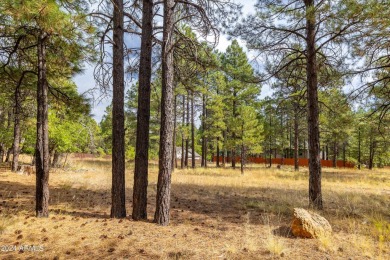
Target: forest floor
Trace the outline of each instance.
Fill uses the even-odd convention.
[[[28,176],[7,172],[0,173],[0,259],[280,259],[390,259],[390,169],[370,170],[323,169],[323,183],[324,211],[317,212],[328,219],[333,229],[333,236],[316,239],[301,239],[292,237],[289,230],[294,206],[308,209],[308,171],[305,167],[295,173],[291,168],[269,169],[262,166],[250,167],[242,177],[238,170],[216,168],[176,170],[172,175],[171,224],[165,228],[152,223],[154,213],[158,166],[151,165],[148,192],[148,221],[135,222],[129,217],[123,220],[110,219],[111,174],[110,161],[101,159],[72,160],[70,166],[65,170],[52,169],[50,179],[50,217],[46,219],[35,218],[35,175]],[[127,214],[131,216],[131,209],[133,178],[132,165],[128,165],[126,175]]]

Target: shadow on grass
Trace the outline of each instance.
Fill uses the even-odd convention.
[[[295,238],[292,234],[291,228],[288,226],[281,226],[277,228],[272,231],[272,233],[273,235],[287,238]]]
[[[192,184],[172,184],[171,208],[172,224],[189,223],[202,225],[209,218],[216,220],[220,223],[251,224],[272,224],[272,226],[282,226],[274,233],[287,237],[290,233],[285,226],[289,224],[292,218],[292,211],[294,207],[302,207],[307,208],[307,190],[280,188],[254,188],[207,186],[203,186]],[[83,218],[109,218],[109,214],[111,202],[111,193],[109,189],[91,190],[60,185],[50,188],[50,208],[53,213]],[[35,185],[29,184],[0,180],[0,213],[17,214],[22,211],[26,211],[31,217],[35,211]],[[388,206],[384,205],[384,196],[359,194],[362,200],[353,207],[358,212],[369,212],[374,202],[381,206],[375,208],[376,212],[386,219],[390,220],[390,215],[387,211]],[[341,212],[351,206],[348,201],[340,200],[335,204],[330,201],[325,203],[325,209],[321,214],[329,218],[335,218],[337,212]],[[150,184],[148,192],[148,215],[153,217],[155,206],[155,185]],[[126,204],[128,215],[131,215],[131,205],[132,189],[128,188],[126,192],[127,199]],[[358,213],[352,218],[363,218]],[[343,197],[342,192],[336,196]],[[367,201],[371,202],[370,206]]]

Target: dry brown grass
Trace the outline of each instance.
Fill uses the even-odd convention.
[[[163,228],[152,223],[154,209],[157,177],[157,166],[150,166],[148,222],[135,222],[130,219],[114,220],[109,218],[110,204],[111,170],[109,161],[101,159],[78,160],[72,159],[66,170],[52,171],[50,182],[51,188],[51,216],[47,219],[38,219],[34,217],[35,176],[23,176],[8,172],[0,174],[0,245],[16,245],[17,252],[0,252],[0,259],[24,258],[73,259],[271,259],[283,257],[287,259],[390,259],[390,173],[385,170],[368,171],[364,170],[324,169],[323,186],[325,210],[318,212],[329,220],[334,230],[333,236],[314,240],[292,238],[289,230],[293,207],[307,207],[308,172],[305,168],[296,173],[290,167],[278,170],[252,166],[242,177],[238,170],[212,168],[191,170],[175,170],[172,179],[172,198],[171,225]],[[131,200],[133,180],[132,165],[128,165],[126,177],[128,214],[131,214]],[[19,252],[20,245],[43,246],[43,250]]]

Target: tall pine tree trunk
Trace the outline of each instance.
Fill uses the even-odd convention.
[[[190,117],[190,108],[189,103],[190,105],[190,99],[188,91],[187,93],[187,98],[186,115],[186,126],[187,131],[189,131]],[[188,161],[189,157],[189,137],[188,135],[186,139],[185,150],[185,167],[189,167]]]
[[[309,200],[311,205],[318,209],[323,209],[321,183],[321,177],[320,145],[319,124],[319,116],[318,93],[318,81],[317,68],[315,39],[316,35],[316,14],[314,0],[305,0],[306,12],[306,29],[307,35],[306,39],[307,43],[307,79],[308,123],[309,158]]]
[[[241,148],[241,175],[244,175],[244,171],[246,163],[246,149],[244,145],[242,145]]]
[[[20,126],[20,114],[21,110],[20,97],[20,86],[18,85],[15,90],[14,97],[14,103],[15,101],[14,108],[14,134],[13,145],[14,149],[13,150],[12,171],[16,172],[18,168],[19,157],[20,151],[21,131]]]
[[[171,176],[171,162],[173,126],[173,100],[174,96],[173,77],[173,71],[174,21],[174,10],[175,0],[164,0],[163,44],[162,49],[162,88],[161,111],[160,145],[159,152],[159,169],[157,189],[156,200],[156,209],[154,219],[155,222],[160,225],[168,225],[170,218],[169,212],[170,208]]]
[[[234,128],[232,132],[233,146],[233,148],[231,152],[232,168],[235,169],[236,165],[236,140],[237,138],[236,133]],[[234,121],[238,119],[237,106],[236,97],[237,99],[237,92],[235,88],[234,87],[233,94],[233,100],[232,109]]]
[[[299,171],[299,109],[298,104],[295,104],[294,115],[294,169],[295,171]]]
[[[141,48],[139,71],[138,105],[137,112],[137,124],[136,147],[133,193],[133,206],[132,217],[134,220],[147,219],[147,198],[148,176],[148,161],[149,139],[150,117],[151,76],[152,70],[151,60],[152,52],[153,14],[153,0],[143,0],[143,6]]]
[[[195,134],[194,115],[194,94],[192,90],[191,93],[191,140],[192,160],[192,168],[195,168]]]
[[[48,88],[46,72],[46,42],[48,37],[45,33],[41,33],[38,37],[38,73],[37,96],[37,135],[35,157],[36,155],[36,217],[49,217],[49,172],[50,162],[49,147],[48,124]]]
[[[126,217],[125,198],[125,145],[124,114],[124,32],[123,28],[124,24],[123,19],[123,0],[114,0],[113,3],[113,60],[113,95],[112,126],[112,192],[111,218],[122,218]]]
[[[201,167],[204,167],[205,165],[205,158],[206,160],[205,153],[205,130],[206,126],[205,126],[206,108],[206,101],[205,94],[203,94],[202,97],[202,128],[203,132],[202,137],[202,146],[201,163]]]
[[[184,159],[185,161],[184,155],[185,151],[184,150],[184,131],[185,117],[185,95],[183,95],[182,105],[182,135],[181,152],[181,169],[185,168],[184,167]]]
[[[172,170],[173,172],[176,166],[177,169],[177,159],[176,142],[176,136],[177,118],[177,108],[176,110],[177,102],[177,97],[175,94],[174,101],[174,121],[173,138],[173,143],[172,160]]]
[[[13,114],[13,112],[11,108],[8,112],[7,125],[7,132],[11,130]],[[10,148],[6,149],[5,154],[5,162],[7,162],[7,164],[10,160],[11,153],[13,152],[13,143],[12,146]]]

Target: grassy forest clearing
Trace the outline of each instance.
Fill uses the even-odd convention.
[[[43,252],[1,252],[0,259],[29,258],[66,259],[106,258],[115,259],[273,259],[281,257],[289,259],[388,259],[390,252],[390,216],[389,212],[390,180],[388,169],[374,171],[350,169],[324,169],[323,180],[325,208],[320,213],[329,220],[333,229],[333,236],[316,239],[302,239],[293,237],[289,231],[293,207],[306,207],[308,168],[303,168],[297,173],[291,168],[266,168],[262,165],[252,165],[243,176],[236,170],[220,168],[175,170],[172,177],[172,198],[171,223],[169,227],[161,227],[151,224],[152,218],[140,222],[134,221],[129,217],[122,220],[110,218],[111,161],[102,159],[72,159],[67,168],[54,170],[51,176],[51,214],[48,220],[34,218],[34,202],[35,176],[18,175],[10,172],[0,174],[1,192],[0,235],[2,245],[43,245]],[[148,212],[151,217],[155,205],[158,167],[151,165],[148,192]],[[126,207],[130,212],[133,181],[133,164],[129,164],[126,173]]]
[[[0,0],[0,258],[139,259],[260,259],[275,258],[298,259],[390,259],[390,1],[358,0],[162,0]]]

